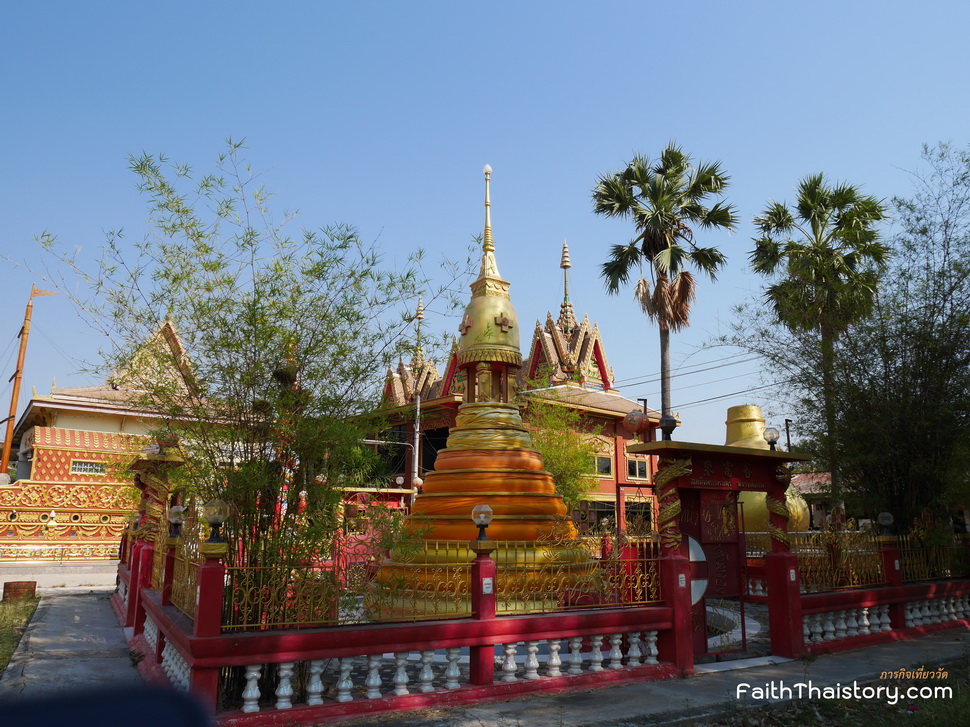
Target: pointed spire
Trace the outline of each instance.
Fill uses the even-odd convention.
[[[458,361],[461,366],[471,362],[501,361],[519,366],[521,362],[516,314],[510,300],[508,281],[502,279],[497,267],[492,236],[490,213],[490,183],[491,167],[487,164],[484,169],[485,181],[485,226],[483,240],[483,256],[478,277],[470,286],[472,295],[458,328],[461,335],[459,347]]]
[[[483,238],[483,255],[479,278],[491,277],[500,278],[500,274],[497,268],[497,264],[494,255],[494,244],[492,234],[490,211],[490,176],[492,172],[491,166],[486,164],[483,170],[485,177],[485,224]]]
[[[575,331],[578,326],[574,313],[572,304],[569,297],[568,280],[568,269],[572,266],[569,255],[568,246],[564,240],[560,266],[564,272],[564,298],[562,303],[560,316],[557,324],[560,330],[566,335],[570,335]]]
[[[424,316],[423,299],[419,298],[416,314],[416,343],[415,354],[411,366],[417,377],[419,369],[423,367],[425,362],[423,348],[421,345],[421,327]]]

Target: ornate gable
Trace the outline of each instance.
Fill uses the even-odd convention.
[[[581,322],[577,322],[568,294],[568,269],[570,265],[567,247],[564,243],[561,266],[564,270],[564,285],[565,293],[558,321],[548,312],[545,327],[537,322],[527,363],[523,368],[520,385],[535,379],[543,369],[549,371],[549,385],[555,385],[569,382],[593,390],[612,390],[613,372],[607,361],[604,345],[597,325],[591,325],[588,316],[584,316]]]

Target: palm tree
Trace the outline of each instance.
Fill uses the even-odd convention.
[[[594,211],[605,216],[633,219],[637,235],[626,245],[613,245],[608,260],[600,266],[607,293],[615,294],[636,274],[635,297],[645,314],[658,324],[660,335],[662,416],[670,418],[670,334],[688,326],[690,310],[696,294],[696,280],[687,267],[693,267],[714,279],[727,258],[715,247],[698,247],[694,238],[694,227],[733,229],[737,220],[733,206],[719,201],[710,207],[706,206],[709,196],[722,194],[730,181],[718,162],[692,164],[690,157],[671,141],[655,163],[639,154],[621,171],[601,176],[593,191]]]
[[[785,204],[771,202],[754,223],[759,233],[749,259],[755,271],[767,276],[780,275],[780,279],[766,290],[765,294],[780,322],[793,331],[818,332],[822,373],[822,393],[827,433],[825,447],[832,475],[832,488],[836,498],[840,495],[841,487],[837,464],[834,381],[835,343],[851,324],[866,317],[874,305],[879,274],[888,259],[889,249],[879,241],[878,223],[887,217],[886,209],[880,201],[870,196],[863,196],[857,187],[844,183],[829,187],[822,173],[805,177],[798,185],[796,204],[793,210]]]

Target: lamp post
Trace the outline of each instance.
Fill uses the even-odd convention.
[[[770,451],[776,451],[776,446],[781,434],[778,429],[773,427],[767,427],[764,431],[763,436],[765,440],[769,445]]]
[[[661,417],[659,425],[662,432],[663,432],[663,441],[671,441],[672,437],[671,436],[672,432],[676,429],[677,423],[675,418],[668,414],[666,414]]]
[[[221,527],[228,518],[229,514],[229,505],[224,501],[218,498],[208,501],[203,507],[203,516],[210,526],[211,530],[207,543],[219,544],[224,542],[220,536],[220,531]]]
[[[496,617],[496,583],[497,567],[490,554],[496,549],[496,541],[489,540],[485,532],[488,525],[493,519],[492,509],[485,503],[474,506],[471,515],[472,522],[479,528],[478,538],[470,542],[470,548],[477,556],[471,563],[471,582],[472,588],[471,601],[473,616],[479,620],[490,620]],[[492,645],[486,646],[471,646],[469,656],[470,682],[475,685],[493,684],[494,668],[494,653]]]
[[[185,507],[181,505],[174,505],[169,508],[167,518],[170,524],[169,533],[169,538],[178,538],[181,534],[181,529],[184,519]]]
[[[478,526],[479,530],[477,541],[487,541],[489,540],[485,531],[493,518],[493,511],[487,504],[479,504],[474,507],[472,513],[472,520]]]

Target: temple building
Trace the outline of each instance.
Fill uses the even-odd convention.
[[[537,320],[528,350],[515,381],[524,409],[523,418],[528,426],[528,397],[535,397],[580,411],[584,428],[595,440],[596,455],[589,465],[596,484],[587,501],[570,514],[581,530],[615,530],[618,500],[625,505],[619,510],[620,528],[650,529],[656,518],[652,479],[657,466],[654,457],[626,452],[627,444],[657,439],[660,413],[648,409],[644,422],[646,429],[639,437],[631,428],[626,416],[643,410],[643,405],[622,397],[614,385],[615,380],[598,326],[585,316],[578,322],[570,299],[568,274],[571,266],[568,247],[564,242],[560,262],[563,273],[563,298],[557,320],[548,312],[544,326]],[[442,375],[435,363],[427,359],[419,346],[411,363],[400,362],[395,370],[388,370],[383,393],[391,424],[382,439],[403,444],[386,446],[385,450],[395,471],[399,487],[411,489],[415,471],[421,478],[433,470],[439,451],[445,448],[450,426],[455,426],[458,407],[462,403],[467,383],[459,363],[459,342],[455,341]],[[413,463],[415,405],[420,404],[420,439],[418,467]]]

